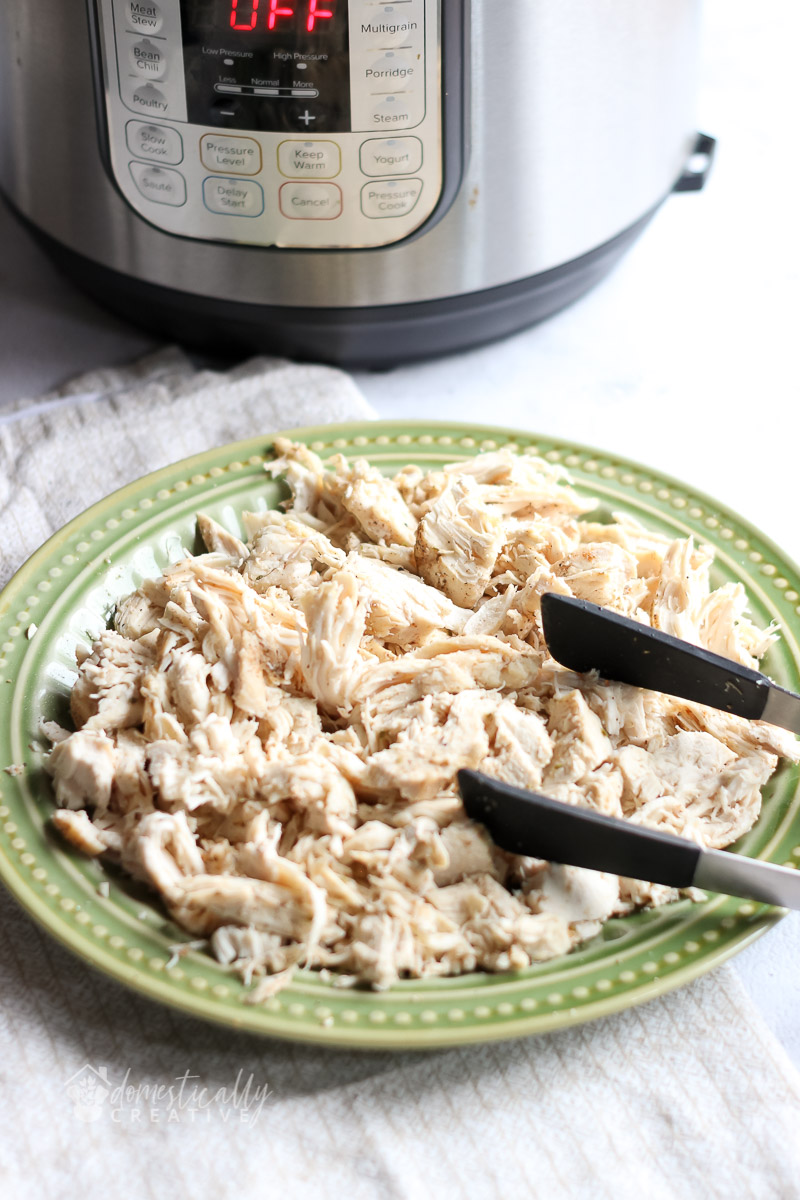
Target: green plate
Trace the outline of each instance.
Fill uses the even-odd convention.
[[[434,1047],[537,1033],[592,1019],[653,998],[705,972],[754,940],[780,918],[782,910],[717,895],[698,905],[687,901],[607,922],[602,934],[573,953],[518,973],[401,982],[383,993],[339,988],[312,971],[298,971],[291,986],[259,1007],[247,1002],[248,988],[206,953],[189,950],[176,961],[168,947],[188,940],[146,891],[98,862],[71,851],[48,828],[53,796],[42,767],[45,745],[38,731],[40,718],[63,718],[75,668],[75,648],[103,629],[116,600],[195,546],[194,514],[201,508],[238,533],[240,510],[274,507],[281,493],[263,472],[271,439],[259,438],[214,450],[161,470],[113,494],[68,524],[27,561],[0,597],[0,766],[24,764],[23,774],[0,774],[0,877],[37,921],[90,964],[156,999],[217,1022],[270,1035],[329,1044],[379,1048]],[[504,445],[533,450],[568,467],[581,491],[598,497],[604,510],[630,512],[651,528],[677,537],[693,533],[716,548],[715,586],[732,579],[744,582],[756,622],[778,621],[783,636],[767,657],[764,668],[780,684],[800,691],[800,651],[797,640],[800,587],[798,569],[760,533],[709,498],[641,466],[582,447],[505,429],[413,421],[336,425],[291,432],[323,456],[339,451],[363,456],[390,473],[409,461],[430,468]],[[736,849],[746,854],[786,865],[800,866],[800,779],[797,768],[783,764],[765,790],[762,816]],[[97,892],[102,880],[111,881],[107,898]]]

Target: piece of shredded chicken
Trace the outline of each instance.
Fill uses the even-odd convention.
[[[540,627],[540,599],[547,590],[584,597],[752,667],[775,638],[748,621],[741,586],[710,587],[710,550],[652,533],[627,516],[589,521],[594,503],[577,495],[564,471],[534,456],[501,450],[426,473],[411,465],[388,479],[365,461],[322,460],[302,445],[280,440],[270,472],[287,480],[292,494],[284,512],[242,514],[244,540],[201,513],[197,524],[207,552],[173,565],[117,605],[114,626],[83,652],[70,704],[74,733],[47,726],[58,831],[85,854],[108,856],[155,889],[174,920],[248,981],[262,979],[253,996],[261,1000],[288,982],[296,965],[336,970],[343,980],[385,988],[399,978],[519,969],[566,952],[597,932],[607,918],[678,898],[674,889],[504,853],[463,813],[455,773],[464,766],[567,801],[723,848],[750,829],[760,812],[761,790],[782,757],[799,759],[797,740],[783,731],[669,697],[568,672],[549,659]]]

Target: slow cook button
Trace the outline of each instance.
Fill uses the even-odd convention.
[[[186,184],[182,175],[177,171],[159,166],[152,166],[142,162],[130,162],[130,170],[137,188],[142,195],[153,202],[178,207],[186,203]]]
[[[163,19],[159,5],[149,0],[127,0],[124,7],[125,16],[128,26],[133,30],[137,32],[158,34],[162,27]]]
[[[180,134],[173,128],[136,121],[128,121],[126,128],[126,137],[129,150],[136,156],[174,165],[179,164],[183,157],[183,144]]]
[[[251,217],[259,216],[264,211],[264,194],[260,185],[254,181],[237,179],[227,179],[218,177],[207,177],[203,183],[203,197],[206,206],[211,212],[236,216]]]
[[[281,174],[289,178],[332,178],[338,175],[341,169],[341,152],[337,143],[326,140],[309,141],[295,140],[287,140],[280,143],[278,150],[278,164]]]
[[[231,136],[213,133],[205,133],[201,139],[201,158],[204,166],[209,170],[230,174],[254,175],[260,172],[262,164],[261,148],[258,142],[252,138]]]
[[[391,179],[364,185],[361,192],[361,205],[364,215],[370,218],[382,218],[401,217],[411,212],[419,199],[423,185],[421,179]]]
[[[130,50],[130,62],[135,74],[140,77],[155,80],[161,80],[165,77],[167,63],[166,56],[162,47],[148,39],[135,41]]]
[[[342,209],[342,192],[336,184],[316,183],[287,183],[281,186],[279,194],[280,209],[282,214],[291,219],[306,219],[331,220],[340,216]]]
[[[360,152],[361,171],[370,176],[409,174],[419,170],[422,164],[422,143],[418,137],[409,136],[400,138],[370,139],[362,144]]]

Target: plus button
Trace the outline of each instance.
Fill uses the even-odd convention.
[[[308,129],[310,122],[316,120],[316,117],[310,114],[306,108],[304,113],[297,119],[304,122]]]

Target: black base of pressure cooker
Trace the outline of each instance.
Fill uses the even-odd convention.
[[[398,305],[340,309],[270,306],[209,298],[137,280],[99,264],[63,246],[30,223],[24,222],[56,264],[82,289],[115,313],[148,330],[211,354],[238,356],[254,353],[273,353],[295,359],[326,362],[352,368],[383,369],[475,347],[521,330],[544,319],[576,300],[607,274],[655,214],[655,208],[623,232],[585,255],[542,273],[506,285],[443,299]]]

